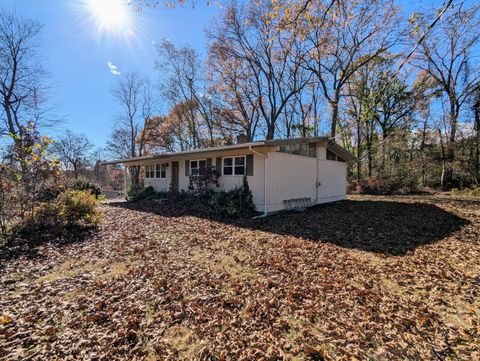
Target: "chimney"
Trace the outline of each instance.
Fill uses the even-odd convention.
[[[240,144],[249,142],[248,141],[248,137],[245,134],[241,133],[237,135],[236,140],[236,144]]]

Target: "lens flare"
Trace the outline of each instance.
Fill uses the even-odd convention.
[[[128,13],[128,3],[124,0],[87,0],[87,4],[93,18],[96,23],[97,27],[100,32],[122,32],[128,25],[129,20]]]

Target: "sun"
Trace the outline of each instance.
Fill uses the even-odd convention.
[[[118,31],[127,26],[128,20],[128,2],[125,0],[87,0],[87,4],[92,16],[96,22],[97,26],[100,31]]]

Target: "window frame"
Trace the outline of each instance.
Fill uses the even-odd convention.
[[[160,163],[160,179],[166,179],[167,177],[167,173],[168,163]]]
[[[148,179],[154,179],[155,177],[155,164],[146,164],[145,167],[145,178]]]
[[[203,161],[205,162],[205,170],[207,167],[207,160],[206,158],[203,158],[199,159],[194,159],[189,161],[189,175],[192,176],[196,176],[200,175],[200,162]],[[198,173],[197,174],[193,174],[192,163],[196,161],[198,166],[194,169],[196,169]]]
[[[226,177],[235,176],[245,176],[247,173],[247,164],[246,155],[240,155],[238,156],[226,156],[222,157],[222,176],[228,176]],[[235,159],[238,158],[243,158],[244,161],[243,168],[244,169],[243,174],[236,174],[235,168],[237,167],[235,164]],[[226,159],[232,159],[232,165],[226,167],[231,167],[232,169],[232,174],[225,174],[224,169],[225,171],[225,165],[224,160]]]

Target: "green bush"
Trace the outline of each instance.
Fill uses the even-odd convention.
[[[95,184],[85,180],[78,180],[73,183],[67,186],[67,188],[75,190],[87,190],[97,198],[99,198],[102,194],[101,190],[99,186]]]
[[[153,187],[149,185],[149,187],[142,189],[137,189],[131,188],[129,191],[128,196],[130,201],[135,202],[142,200],[152,199],[156,197],[156,193]]]
[[[89,191],[85,190],[81,191],[77,190],[67,190],[59,195],[55,200],[42,203],[36,210],[32,221],[36,228],[59,228],[77,223],[88,226],[94,226],[99,224],[102,219],[102,215],[98,208],[100,201]]]
[[[68,190],[65,192],[60,194],[56,201],[58,207],[60,219],[69,224],[80,222],[86,225],[97,225],[101,222],[102,218],[101,214],[98,209],[100,201],[95,195],[86,190]]]
[[[205,194],[203,197],[212,212],[216,214],[224,214],[233,217],[247,217],[253,215],[255,212],[255,207],[253,201],[253,197],[246,178],[245,176],[242,185],[229,191],[225,191],[215,192],[211,191]]]
[[[131,189],[128,193],[129,201],[135,202],[143,200],[158,199],[167,197],[167,192],[155,191],[153,187],[149,185],[149,187],[142,189],[144,188],[138,189]]]

